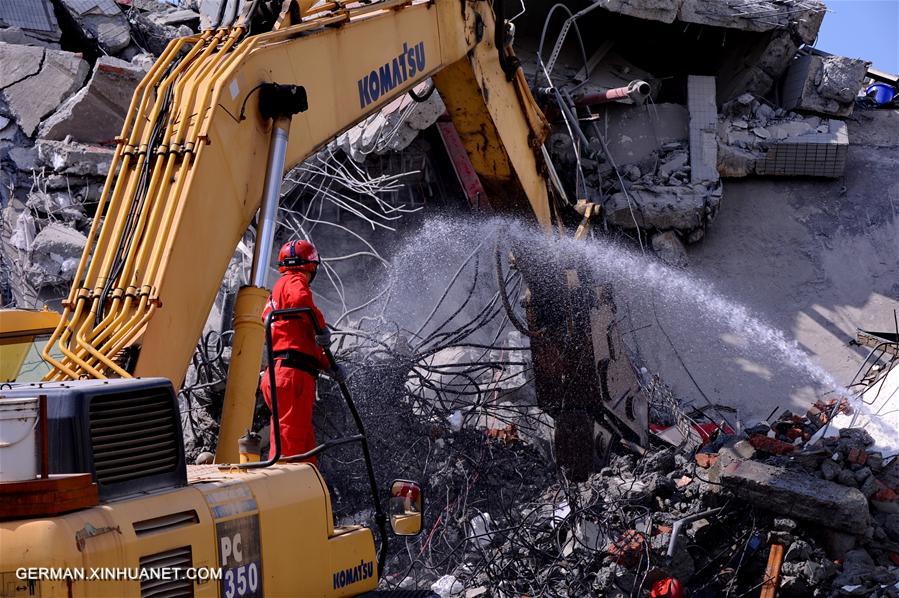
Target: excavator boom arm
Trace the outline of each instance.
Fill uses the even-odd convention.
[[[496,209],[529,214],[548,227],[550,208],[538,150],[549,129],[517,68],[508,68],[510,49],[497,50],[494,15],[489,3],[452,0],[390,0],[352,8],[339,1],[310,10],[308,2],[285,11],[273,31],[250,36],[242,24],[172,41],[135,92],[80,264],[60,323],[43,354],[53,367],[47,378],[58,380],[116,376],[164,376],[180,384],[234,249],[260,206],[274,124],[260,109],[260,92],[266,83],[303,87],[309,107],[291,119],[282,175],[345,130],[431,76]],[[226,402],[223,437],[250,423],[244,420],[261,358],[259,310],[266,291],[259,287],[236,315],[259,329],[250,342],[234,342],[228,395],[249,392],[238,415]],[[231,384],[237,363],[245,382]],[[121,357],[139,346],[128,367]],[[49,354],[52,344],[58,345],[62,359]]]

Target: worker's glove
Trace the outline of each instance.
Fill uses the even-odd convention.
[[[330,330],[326,325],[321,332],[315,335],[315,340],[318,345],[322,347],[330,347],[331,343],[331,334]]]
[[[328,371],[328,375],[337,382],[342,383],[346,383],[346,372],[342,366],[338,363],[335,363],[332,369]]]

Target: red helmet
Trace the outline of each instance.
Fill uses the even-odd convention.
[[[279,254],[279,270],[282,274],[288,271],[304,271],[310,273],[310,280],[316,275],[317,268],[320,263],[319,255],[314,245],[308,241],[302,240],[293,240],[284,244],[281,248]]]

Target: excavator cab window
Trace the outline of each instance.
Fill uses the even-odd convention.
[[[23,383],[40,382],[50,369],[50,365],[41,357],[41,350],[50,338],[50,334],[22,336],[22,337],[0,339],[0,382],[18,382]]]
[[[50,369],[50,365],[41,357],[41,352],[59,321],[59,314],[48,310],[22,310],[12,309],[3,311],[0,321],[0,383],[22,382],[27,383],[41,381]],[[54,346],[50,354],[55,358],[61,357],[58,347]]]

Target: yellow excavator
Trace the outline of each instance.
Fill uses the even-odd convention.
[[[41,357],[50,368],[42,382],[13,382],[0,389],[0,407],[20,421],[33,421],[40,445],[32,476],[0,481],[0,598],[67,596],[358,596],[375,589],[383,572],[389,523],[400,536],[421,531],[421,489],[413,482],[399,479],[390,486],[387,511],[382,507],[361,422],[343,383],[340,387],[359,427],[358,434],[323,445],[304,455],[281,455],[277,445],[266,462],[241,454],[238,441],[251,422],[265,341],[273,319],[306,316],[290,309],[261,320],[282,175],[356,122],[430,78],[439,93],[495,211],[523,215],[549,230],[555,218],[547,181],[554,178],[542,144],[550,128],[529,89],[511,47],[511,31],[498,0],[385,0],[371,4],[338,0],[226,0],[214,21],[200,34],[173,40],[135,91],[72,288],[56,326],[47,326],[52,316],[4,312],[0,340],[21,367],[36,337],[50,333]],[[234,249],[255,216],[256,240],[249,280],[236,299],[233,345],[215,464],[186,465],[176,395]],[[379,543],[367,526],[335,526],[327,485],[314,465],[301,461],[338,443],[359,443],[368,471]],[[6,438],[0,446],[0,473],[6,477],[17,465],[9,448],[19,440]]]

